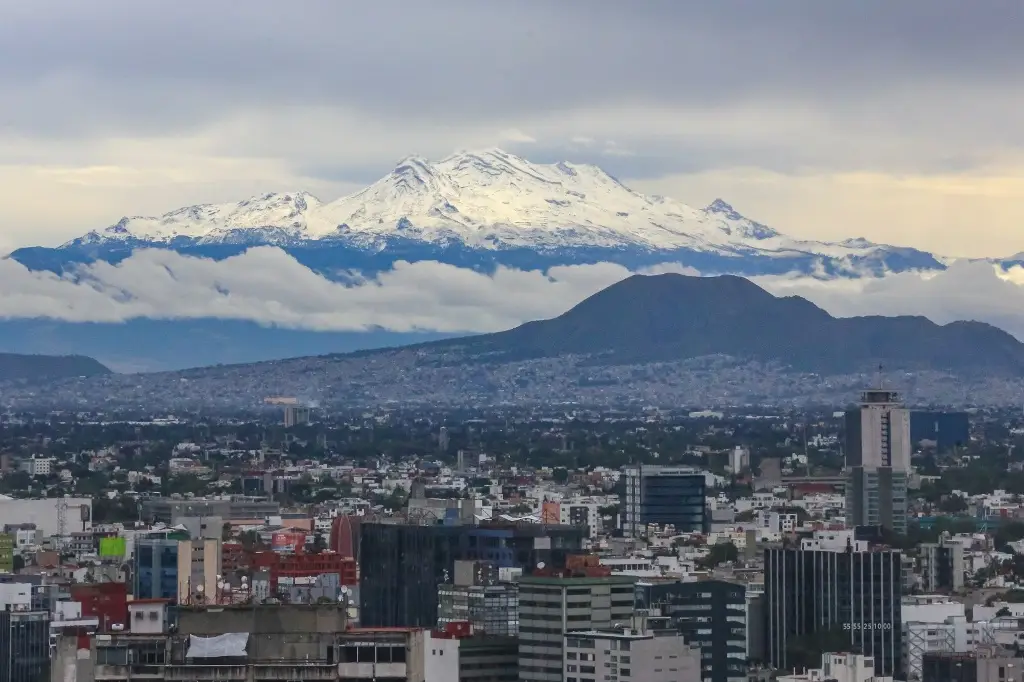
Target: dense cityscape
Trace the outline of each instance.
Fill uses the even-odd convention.
[[[1024,15],[1022,2],[730,0],[480,2],[0,0],[0,682],[1024,682],[1024,134]]]
[[[980,680],[1016,680],[1024,668],[1024,452],[1024,414],[1010,409],[911,410],[893,390],[875,388],[847,408],[680,410],[563,407],[447,410],[399,407],[334,412],[281,397],[256,412],[216,417],[118,412],[7,412],[2,418],[0,469],[0,637],[11,650],[9,680],[347,680],[585,682],[607,678],[661,682],[761,680],[940,680],[968,666]]]

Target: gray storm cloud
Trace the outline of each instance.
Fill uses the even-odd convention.
[[[139,3],[126,0],[40,0],[30,3],[0,0],[0,97],[4,102],[4,129],[18,136],[76,141],[107,136],[215,135],[209,146],[243,156],[260,149],[302,167],[321,168],[331,160],[315,153],[326,146],[335,156],[332,171],[353,180],[372,161],[375,173],[405,153],[448,153],[456,131],[531,123],[528,133],[552,153],[574,136],[616,140],[634,153],[609,156],[607,147],[581,151],[614,161],[612,171],[630,177],[746,163],[791,170],[808,164],[858,169],[880,163],[936,169],[984,162],[986,153],[1024,145],[1018,119],[1024,60],[1023,22],[1018,3],[942,0],[836,3],[658,0],[642,3],[591,1],[488,3],[459,0],[404,4],[400,13],[386,3],[312,0],[283,13],[279,1],[205,4],[200,13],[192,3]],[[324,140],[343,118],[417,129],[418,144],[380,151],[385,132],[373,137],[376,152],[360,153],[358,141],[349,139],[349,156]],[[240,127],[246,134],[235,140],[228,132]]]
[[[394,331],[489,332],[510,328],[526,321],[555,317],[590,295],[632,274],[615,264],[556,267],[546,273],[501,268],[493,276],[434,262],[402,263],[374,278],[363,278],[348,286],[325,280],[277,248],[260,247],[221,262],[157,250],[140,251],[118,265],[99,263],[83,269],[75,282],[49,273],[30,272],[12,259],[0,261],[0,318],[47,317],[74,322],[117,322],[135,318],[172,319],[216,318],[254,321],[260,324],[323,331],[346,331],[380,328]],[[799,277],[762,277],[754,281],[776,295],[802,295],[837,316],[922,314],[939,323],[965,319],[990,322],[1024,339],[1024,270],[1017,268],[1005,273],[986,263],[962,262],[935,276],[906,273],[875,279],[828,281]],[[643,271],[697,274],[670,263]]]

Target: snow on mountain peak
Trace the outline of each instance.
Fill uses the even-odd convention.
[[[489,249],[508,247],[546,249],[582,247],[635,248],[654,250],[683,248],[734,254],[753,248],[802,253],[808,244],[787,238],[765,226],[745,218],[720,198],[701,211],[673,200],[636,193],[597,166],[566,162],[540,165],[499,149],[460,151],[434,163],[417,155],[403,158],[390,173],[361,191],[325,204],[307,192],[267,193],[233,204],[206,204],[182,208],[158,217],[128,217],[99,233],[93,231],[77,242],[126,241],[168,244],[184,238],[203,243],[280,244],[323,239],[346,239],[357,245],[382,247],[394,236],[437,244],[461,243],[471,247]],[[839,251],[853,246],[832,245]]]
[[[737,220],[741,219],[744,217],[736,211],[732,205],[720,198],[716,198],[713,202],[706,207],[704,211],[711,213],[725,214],[732,219]]]

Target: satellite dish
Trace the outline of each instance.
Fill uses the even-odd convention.
[[[204,593],[205,587],[203,584],[200,584],[196,586],[196,592],[200,594]]]
[[[538,569],[542,569],[546,566],[545,562],[538,562],[537,567]]]

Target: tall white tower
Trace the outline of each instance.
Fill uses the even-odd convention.
[[[863,391],[859,408],[846,412],[846,454],[847,468],[846,515],[847,527],[866,526],[884,526],[899,534],[905,534],[907,529],[908,487],[912,446],[910,434],[910,411],[905,408],[898,393],[880,388]]]

